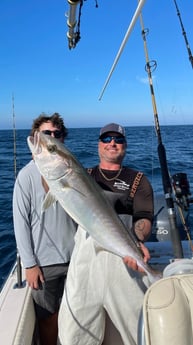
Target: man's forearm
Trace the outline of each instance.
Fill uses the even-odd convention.
[[[134,223],[134,232],[138,239],[143,242],[147,240],[149,238],[151,231],[151,222],[147,219],[140,219]]]

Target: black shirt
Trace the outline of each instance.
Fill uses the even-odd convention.
[[[140,219],[144,218],[149,219],[152,223],[153,219],[153,191],[151,186],[147,178],[143,174],[136,171],[127,167],[123,167],[118,171],[107,170],[101,169],[97,166],[87,169],[87,171],[95,180],[107,193],[107,195],[112,202],[117,213],[120,214],[128,214],[133,216],[133,221],[135,222]],[[140,177],[138,180],[138,175]]]

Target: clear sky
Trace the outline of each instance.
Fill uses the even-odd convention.
[[[67,30],[67,19],[64,14],[68,12],[68,4],[66,0],[0,0],[0,129],[7,129],[12,128],[12,95],[14,95],[14,103],[17,128],[30,128],[33,119],[43,112],[50,114],[57,111],[63,116],[67,127],[98,127],[110,122],[118,122],[126,126],[145,125],[150,125],[154,123],[153,112],[149,87],[145,70],[145,58],[139,18],[119,60],[101,101],[98,100],[99,96],[132,18],[137,5],[137,0],[98,0],[98,8],[95,7],[95,0],[84,1],[82,10],[81,23],[81,39],[75,49],[69,50],[66,34]],[[147,0],[142,11],[145,28],[149,29],[147,40],[149,59],[157,61],[157,69],[152,73],[156,101],[159,118],[161,125],[180,124],[193,124],[193,70],[189,61],[186,46],[173,0]],[[177,0],[177,2],[190,47],[193,54],[193,0]]]

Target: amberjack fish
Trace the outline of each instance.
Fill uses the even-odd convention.
[[[138,247],[134,236],[130,230],[129,232],[119,218],[110,202],[101,188],[86,171],[75,157],[64,145],[54,138],[41,132],[35,132],[34,137],[27,137],[28,144],[33,156],[34,161],[49,187],[49,191],[46,196],[43,206],[43,210],[50,206],[53,202],[57,200],[68,214],[74,219],[74,221],[87,231],[98,244],[102,248],[123,258],[127,256],[133,257],[137,263],[148,275],[150,282],[153,282],[161,278],[160,273],[156,272],[147,264],[143,260],[143,256],[141,251]]]

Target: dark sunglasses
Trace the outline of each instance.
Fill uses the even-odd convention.
[[[114,140],[116,144],[124,144],[126,141],[124,137],[114,136],[107,136],[100,138],[100,141],[104,143],[109,143],[113,140]]]
[[[62,131],[58,130],[50,131],[52,130],[42,130],[43,133],[47,135],[50,135],[51,137],[51,134],[54,134],[54,137],[57,138],[61,138],[62,134]]]

